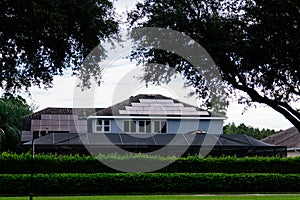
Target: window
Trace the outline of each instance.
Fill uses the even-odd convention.
[[[136,133],[136,125],[137,121],[135,120],[127,120],[129,121],[124,121],[124,132],[131,133]]]
[[[125,121],[124,122],[124,132],[129,133],[165,133],[167,132],[166,125],[166,121],[162,120],[153,121],[149,120],[127,120]]]
[[[149,120],[140,120],[139,123],[139,133],[151,133],[151,121]]]
[[[166,125],[166,121],[162,120],[156,120],[158,121],[154,121],[154,133],[165,133],[167,132]]]
[[[130,121],[124,121],[124,132],[126,132],[126,133],[130,132],[130,125],[129,127]]]
[[[96,132],[110,132],[110,128],[111,124],[110,125],[110,120],[104,119],[106,120],[100,119],[99,118],[96,122]]]
[[[135,134],[136,130],[136,121],[130,121],[130,132],[134,132]]]

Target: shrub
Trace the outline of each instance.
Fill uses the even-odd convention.
[[[113,163],[125,165],[132,162],[139,163],[142,161],[147,163],[162,162],[174,162],[170,165],[156,172],[173,173],[208,173],[212,172],[223,173],[274,173],[293,174],[300,173],[300,157],[296,158],[263,157],[246,157],[242,158],[230,157],[215,157],[201,158],[193,156],[182,158],[169,157],[149,156],[141,155],[143,154],[121,156],[113,154],[114,155],[99,155],[98,159]],[[31,161],[31,156],[29,153],[25,154],[3,153],[0,156],[0,174],[24,174],[33,172],[36,173],[116,173],[117,171],[107,166],[92,156],[68,155],[54,155],[36,154],[33,163]]]
[[[234,174],[212,173],[203,174],[201,173],[113,173],[111,174],[100,173],[96,174],[38,174],[33,176],[33,190],[34,194],[50,195],[59,194],[104,194],[137,193],[193,193],[216,192],[300,192],[300,175],[286,174]],[[31,192],[30,188],[30,174],[9,175],[0,175],[0,194],[5,195],[25,195]]]

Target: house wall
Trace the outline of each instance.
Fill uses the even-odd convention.
[[[223,120],[168,120],[168,133],[181,133],[179,134],[190,132],[190,131],[201,130],[209,134],[222,134],[223,132]]]
[[[167,120],[167,133],[176,134],[181,134],[193,131],[200,130],[201,130],[209,134],[222,134],[223,132],[223,120]],[[115,119],[111,118],[111,128],[110,132],[113,133],[122,133],[124,129],[123,124],[123,119]],[[95,132],[94,125],[96,119],[89,119],[88,124],[88,132]],[[94,127],[92,128],[89,127]]]
[[[300,148],[297,150],[290,150],[288,149],[287,153],[287,157],[299,157],[300,155]]]
[[[123,120],[121,119],[114,119],[116,120],[112,120],[111,123],[112,127],[111,125],[111,132],[116,133],[122,133],[124,129],[123,124]]]

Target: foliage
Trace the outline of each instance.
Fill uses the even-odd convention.
[[[253,102],[266,104],[283,115],[300,130],[300,115],[290,103],[299,101],[300,89],[300,73],[299,66],[300,42],[299,37],[300,1],[287,0],[238,0],[230,1],[226,0],[216,1],[212,0],[202,1],[162,0],[145,0],[136,5],[136,9],[128,14],[132,28],[141,27],[158,27],[172,29],[185,34],[204,47],[215,62],[227,87],[229,93],[236,89],[242,91],[244,95],[240,95],[239,102],[249,105]],[[205,81],[202,75],[203,71],[194,70],[202,66],[194,66],[188,61],[175,54],[171,51],[167,52],[160,49],[153,49],[150,43],[146,49],[136,44],[137,48],[130,57],[137,60],[141,63],[159,63],[167,66],[165,71],[155,70],[157,66],[146,68],[145,80],[154,82],[167,79],[173,75],[168,68],[173,68],[187,78],[189,84],[195,87],[198,95],[203,96],[210,95],[207,91],[209,81]],[[158,41],[162,42],[168,35],[162,34]],[[177,40],[173,38],[169,42],[175,45]],[[192,43],[179,44],[184,48]],[[146,39],[142,38],[141,42]]]
[[[226,134],[245,134],[254,138],[259,139],[259,140],[268,136],[271,135],[275,134],[276,132],[275,130],[267,129],[262,129],[250,127],[245,125],[246,124],[241,123],[241,124],[237,126],[233,123],[231,123],[229,124],[224,126],[223,129],[223,133]]]
[[[296,200],[300,199],[300,194],[264,194],[258,195],[254,194],[244,195],[228,194],[220,195],[222,194],[217,195],[203,194],[205,195],[184,194],[186,195],[178,194],[163,194],[159,195],[155,194],[145,194],[141,195],[135,194],[130,195],[126,194],[120,194],[118,195],[92,195],[84,196],[80,195],[72,196],[66,195],[68,196],[50,196],[52,195],[39,197],[34,197],[34,199],[41,200],[80,200],[100,200],[98,199],[105,200],[158,200],[156,199],[163,200],[288,200]],[[0,200],[26,200],[29,198],[25,196],[21,197],[1,197],[0,195]]]
[[[0,18],[1,22],[0,41],[0,56],[1,60],[0,65],[0,88],[9,91],[19,91],[24,87],[27,89],[33,85],[41,86],[43,83],[46,87],[51,86],[54,75],[62,75],[65,69],[73,69],[73,73],[78,75],[83,81],[87,81],[92,74],[99,80],[99,69],[92,70],[93,68],[79,70],[83,60],[93,48],[101,42],[116,37],[118,30],[118,24],[113,18],[114,14],[112,2],[109,0],[66,0],[62,1],[58,0],[31,0],[27,1],[21,0],[0,0]],[[103,58],[104,54],[104,50],[101,45],[99,48],[99,55]]]
[[[34,185],[33,190],[34,194],[70,194],[104,194],[137,193],[194,193],[217,192],[299,192],[300,186],[300,174],[236,174],[208,173],[206,174],[196,173],[116,173],[114,174],[38,174],[34,175],[33,180]],[[29,188],[28,184],[31,176],[22,174],[16,175],[10,174],[0,175],[0,194],[25,194],[29,193]]]
[[[116,155],[99,155],[98,160],[92,156],[68,155],[56,155],[36,154],[33,163],[32,162],[30,153],[24,154],[19,154],[3,152],[0,156],[0,174],[24,174],[33,172],[36,173],[117,173],[118,171],[110,168],[101,162],[99,161],[114,162],[120,165],[125,165],[133,162],[137,164],[140,162],[152,164],[155,162],[173,162],[168,166],[156,172],[171,173],[211,173],[215,172],[220,173],[280,173],[284,174],[291,173],[300,173],[300,157],[294,158],[264,157],[246,157],[242,158],[230,157],[212,157],[202,158],[194,156],[176,158],[174,157],[159,157],[157,156],[151,157],[143,155],[137,156],[132,156],[128,155],[124,156]]]
[[[5,97],[0,98],[0,150],[8,150],[15,151],[20,141],[21,127],[21,121],[22,117],[31,114],[32,112],[31,106],[29,106],[23,98],[19,96],[15,96],[8,94],[7,94],[3,96]]]

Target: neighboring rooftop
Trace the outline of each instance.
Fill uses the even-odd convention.
[[[295,127],[291,127],[291,128],[279,132],[262,139],[261,141],[271,144],[277,145],[286,146],[289,148],[300,148],[300,134],[297,128]]]

